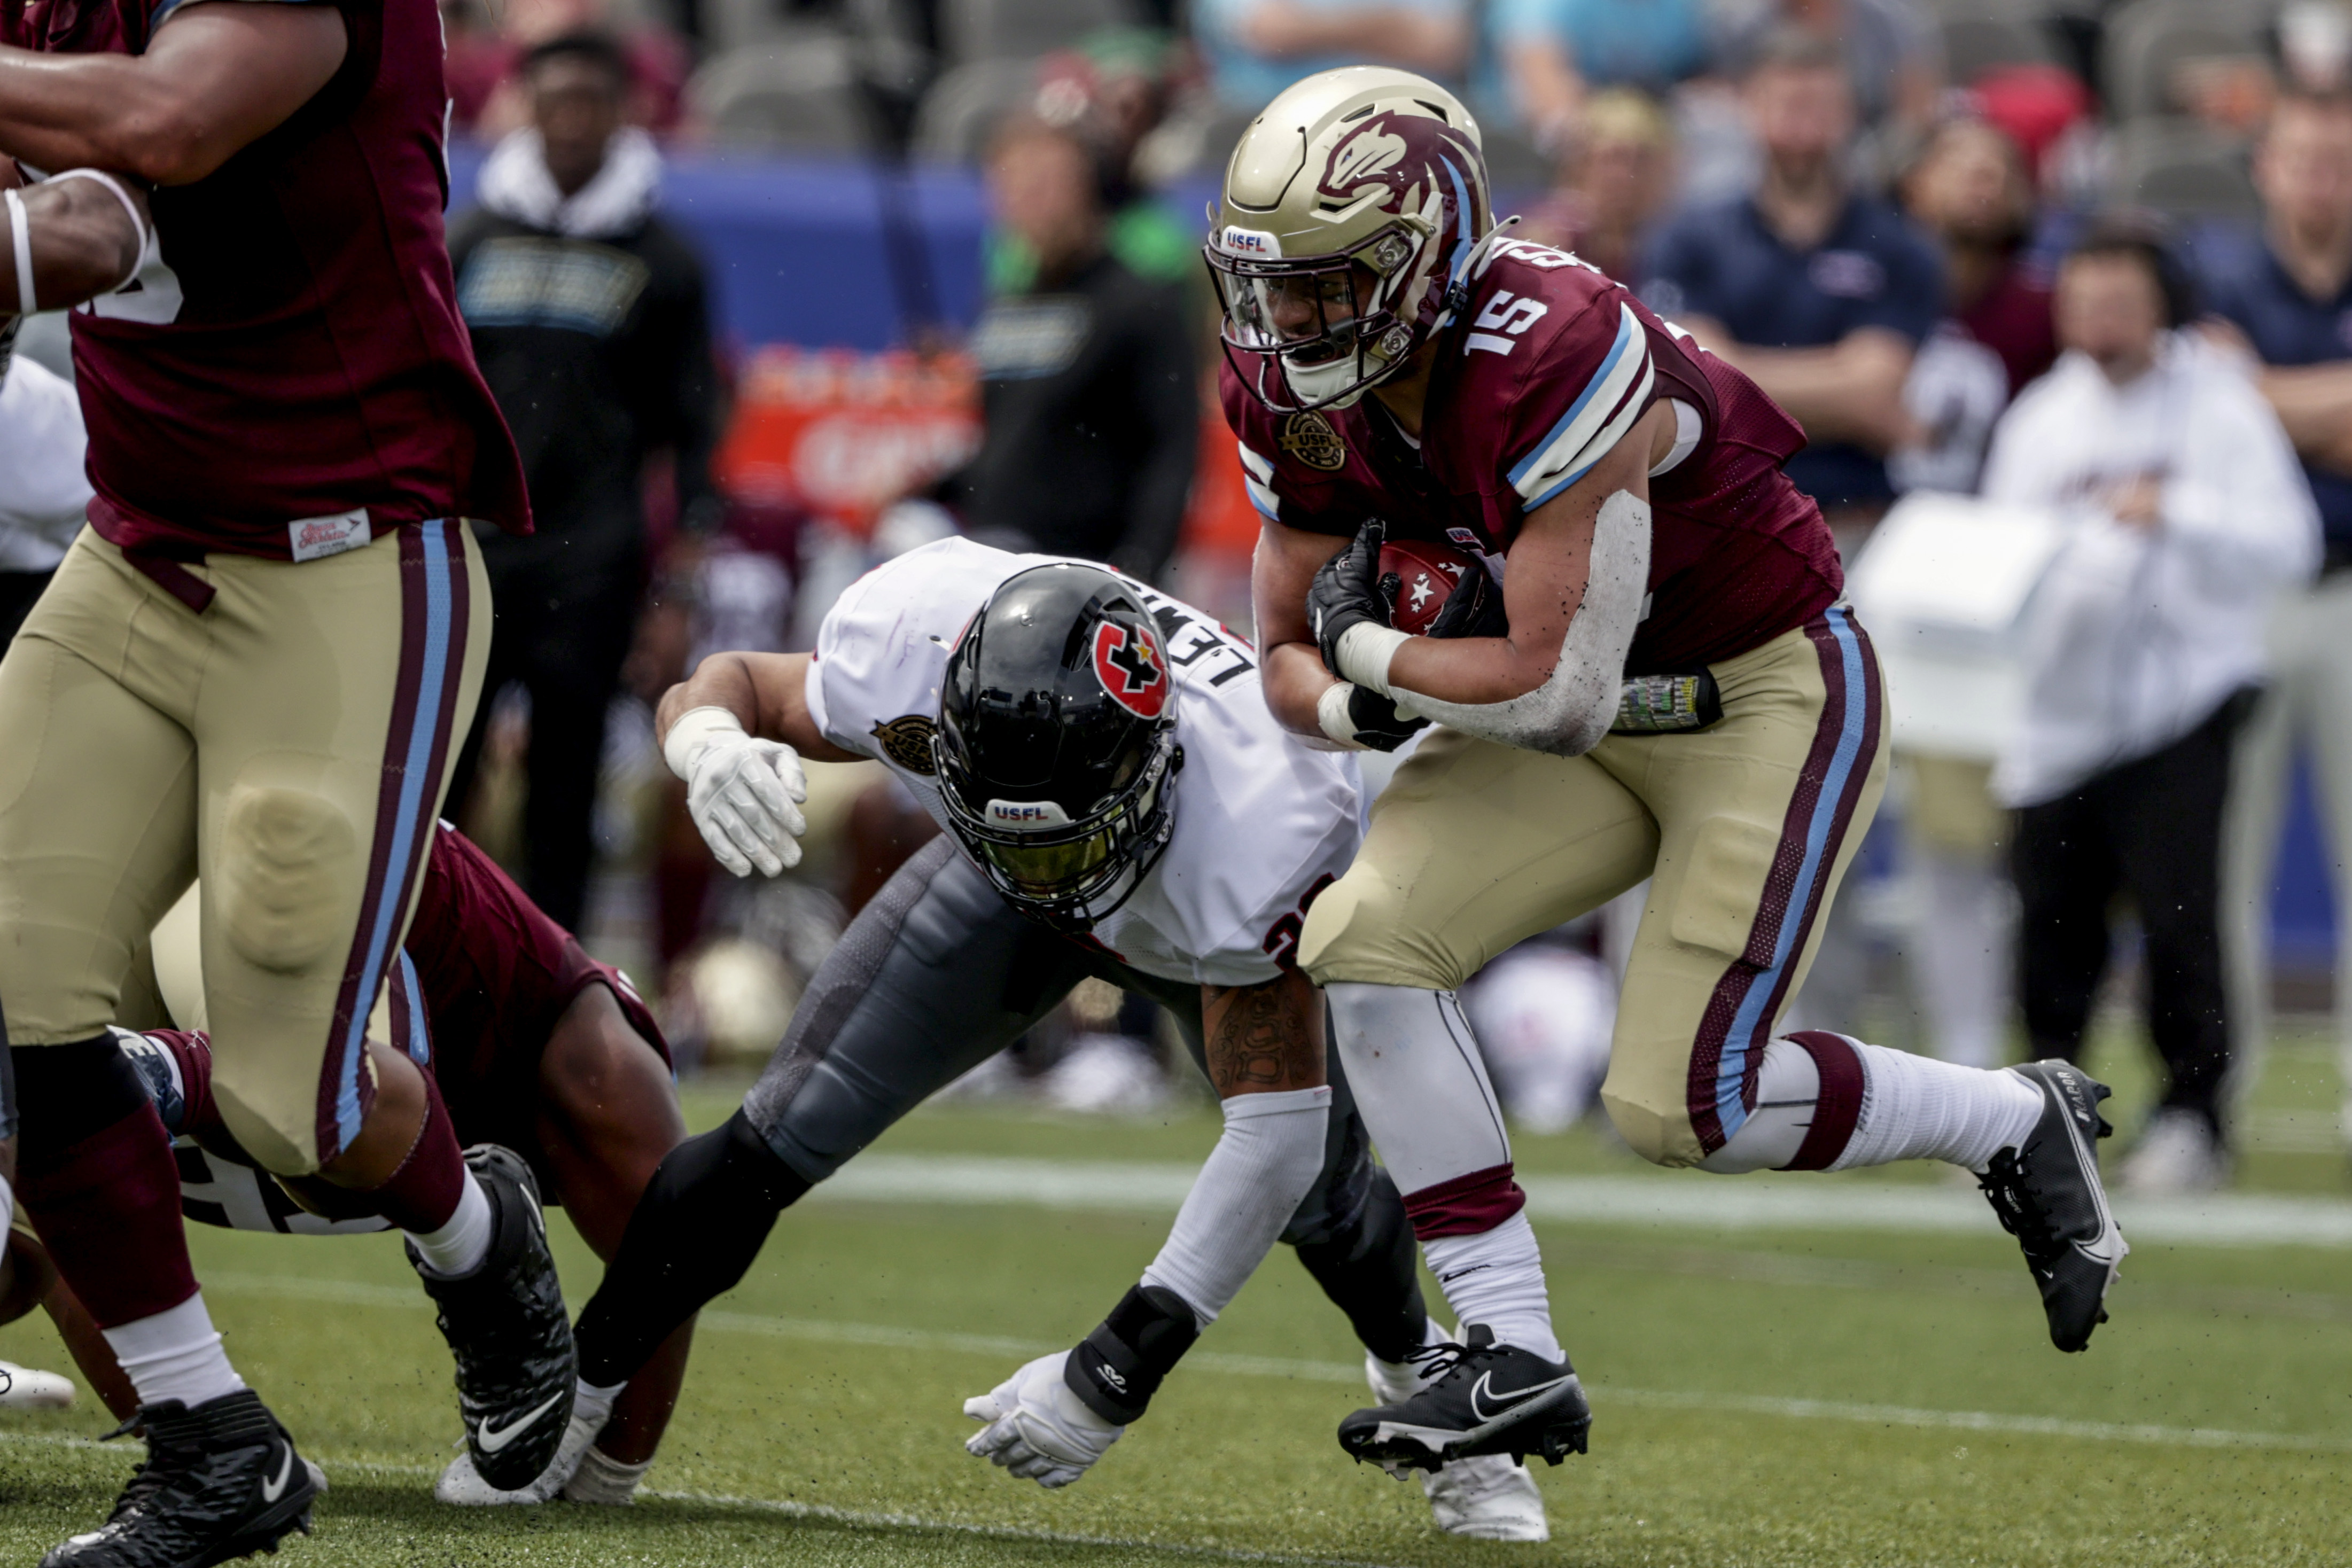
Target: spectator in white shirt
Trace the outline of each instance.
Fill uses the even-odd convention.
[[[2039,591],[2028,633],[2029,713],[1994,772],[1995,793],[2019,811],[2012,862],[2021,897],[2021,993],[2034,1055],[2076,1055],[2109,954],[2108,907],[2117,891],[2130,895],[2144,931],[2148,1029],[2168,1074],[2161,1102],[2124,1171],[2127,1189],[2205,1191],[2225,1180],[2228,1166],[2218,1095],[2230,1058],[2217,918],[2220,834],[2233,734],[2263,674],[2263,618],[2276,593],[2310,577],[2321,557],[2316,511],[2292,448],[2267,402],[2225,354],[2176,330],[2189,317],[2188,287],[2160,246],[2132,225],[2096,224],[2062,267],[2055,302],[2061,361],[2017,400],[1995,431],[1983,487],[1990,498],[2059,509],[2071,528]]]
[[[11,353],[17,318],[0,319],[0,647],[12,639],[81,525],[91,491],[84,474],[85,429],[74,386],[32,359]]]

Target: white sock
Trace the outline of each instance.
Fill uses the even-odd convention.
[[[1171,1289],[1190,1305],[1203,1329],[1217,1318],[1275,1244],[1322,1170],[1331,1090],[1325,1088],[1233,1095],[1222,1102],[1224,1129],[1202,1168],[1162,1248],[1142,1275],[1142,1284]]]
[[[562,1490],[562,1497],[571,1502],[615,1506],[632,1506],[637,1487],[648,1470],[652,1460],[629,1464],[613,1458],[593,1446],[583,1456],[581,1463]]]
[[[176,1399],[191,1408],[247,1386],[228,1362],[200,1291],[174,1308],[101,1333],[133,1385],[142,1406]]]
[[[1714,1174],[1737,1174],[1785,1167],[1797,1158],[1813,1122],[1821,1092],[1821,1072],[1811,1054],[1795,1040],[1780,1037],[1768,1041],[1758,1074],[1755,1107],[1726,1143],[1701,1163],[1700,1168]]]
[[[445,1225],[431,1233],[405,1233],[426,1264],[436,1274],[446,1279],[467,1274],[478,1267],[487,1256],[494,1231],[494,1215],[488,1197],[470,1171],[467,1172],[457,1209]]]
[[[1843,1152],[1826,1168],[1839,1170],[1909,1159],[1941,1159],[1981,1174],[2000,1150],[2022,1145],[2045,1110],[2042,1089],[2008,1070],[1958,1066],[1906,1051],[1855,1043],[1864,1072],[1864,1100],[1855,1129]]]
[[[1484,1233],[1423,1240],[1423,1252],[1463,1328],[1482,1323],[1489,1328],[1498,1343],[1509,1343],[1557,1363],[1563,1355],[1552,1327],[1539,1249],[1524,1211]]]

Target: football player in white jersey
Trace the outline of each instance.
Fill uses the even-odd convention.
[[[1287,1240],[1368,1347],[1368,1372],[1383,1399],[1414,1392],[1441,1343],[1414,1281],[1412,1234],[1395,1187],[1373,1162],[1344,1083],[1326,1078],[1322,999],[1290,961],[1307,904],[1349,864],[1360,837],[1355,764],[1287,737],[1268,714],[1251,647],[1195,611],[1097,566],[946,540],[900,557],[854,584],[825,619],[814,654],[717,654],[666,696],[659,713],[666,758],[689,786],[689,809],[716,856],[736,874],[775,873],[798,861],[803,758],[880,760],[949,831],[915,855],[856,919],[812,983],[771,1063],[728,1125],[686,1142],[661,1165],[579,1327],[584,1401],[610,1398],[677,1325],[742,1277],[780,1213],[937,1089],[1015,1040],[1086,977],[1099,977],[1166,1005],[1222,1100],[1224,1126],[1159,1255],[1098,1327],[1072,1349],[1033,1361],[964,1407],[982,1426],[969,1449],[1047,1488],[1076,1481],[1146,1409],[1159,1385],[1279,1239]],[[1441,1526],[1489,1539],[1545,1539],[1541,1500],[1521,1463],[1496,1454],[1447,1466],[1424,1481]]]

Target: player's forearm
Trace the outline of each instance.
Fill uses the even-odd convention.
[[[330,7],[296,5],[198,4],[173,14],[143,55],[48,55],[0,47],[0,149],[44,171],[87,166],[128,171],[150,184],[169,185],[201,180],[253,141],[285,121],[333,78],[348,48],[341,15]]]
[[[814,759],[846,761],[856,758],[824,738],[808,709],[805,690],[813,659],[807,653],[787,654],[722,653],[707,657],[688,678],[667,692],[656,708],[656,739],[665,743],[679,717],[698,708],[719,707],[732,715],[748,734],[761,738],[782,741]]]
[[[34,301],[40,309],[62,309],[110,292],[126,283],[137,269],[143,248],[144,202],[134,183],[118,179],[111,187],[92,179],[73,179],[37,185],[17,192],[31,263]],[[0,212],[0,316],[18,313],[23,300],[23,282],[18,271],[11,215]]]

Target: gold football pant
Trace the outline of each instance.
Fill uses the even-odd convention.
[[[1587,755],[1569,759],[1438,730],[1402,765],[1370,812],[1370,831],[1349,871],[1315,902],[1300,941],[1300,964],[1318,983],[1349,982],[1451,991],[1510,946],[1653,879],[1622,988],[1602,1098],[1619,1132],[1649,1160],[1693,1166],[1724,1145],[1751,1110],[1764,1047],[1810,967],[1827,905],[1877,806],[1886,773],[1879,670],[1867,637],[1842,605],[1748,653],[1714,665],[1725,717],[1701,733],[1609,737]]]
[[[0,664],[0,1009],[14,1046],[86,1041],[114,1021],[132,963],[156,923],[200,874],[202,967],[222,1114],[240,1144],[278,1173],[309,1174],[356,1136],[374,1092],[362,1048],[369,1015],[401,946],[440,804],[452,740],[471,720],[488,647],[490,604],[477,544],[464,523],[439,521],[401,528],[357,549],[299,564],[224,554],[150,575],[85,528]]]

